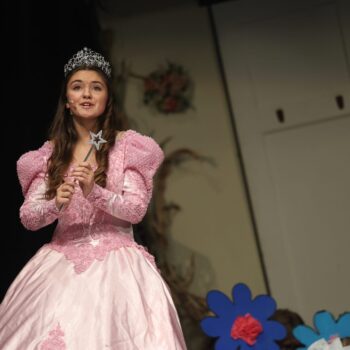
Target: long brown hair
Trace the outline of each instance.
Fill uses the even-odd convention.
[[[57,189],[63,181],[63,177],[69,166],[73,157],[73,147],[77,141],[78,137],[73,121],[73,119],[66,107],[67,100],[66,96],[67,90],[67,84],[71,76],[79,70],[93,70],[99,73],[106,83],[108,92],[108,98],[104,112],[97,120],[97,130],[103,130],[102,134],[107,143],[102,144],[100,149],[96,154],[96,160],[98,167],[95,173],[95,182],[104,188],[106,185],[106,174],[108,167],[108,156],[109,150],[113,147],[118,130],[121,130],[121,123],[117,115],[114,95],[111,82],[102,71],[97,68],[81,66],[69,73],[62,83],[61,91],[55,115],[49,130],[49,140],[52,142],[53,150],[48,162],[47,176],[48,182],[48,186],[45,194],[47,199],[51,199],[55,197]]]

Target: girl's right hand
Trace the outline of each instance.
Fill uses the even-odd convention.
[[[74,182],[68,182],[68,181],[63,183],[57,188],[56,193],[56,199],[55,201],[57,209],[61,209],[63,205],[67,205],[70,203],[72,196],[74,193]]]

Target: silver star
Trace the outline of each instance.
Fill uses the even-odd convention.
[[[94,133],[90,131],[90,136],[91,138],[88,143],[94,145],[98,151],[100,147],[100,144],[108,142],[102,138],[102,130],[101,130],[96,134],[94,134]]]

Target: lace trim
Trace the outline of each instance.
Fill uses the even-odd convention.
[[[65,333],[61,330],[59,322],[56,327],[52,330],[50,331],[48,336],[46,340],[41,344],[40,349],[41,350],[67,350],[66,345],[63,338]]]
[[[69,244],[61,245],[54,242],[47,244],[54,250],[64,254],[65,258],[69,261],[73,263],[75,272],[78,274],[85,272],[95,260],[103,261],[106,256],[109,252],[117,250],[124,247],[130,247],[138,249],[145,258],[159,271],[159,270],[156,264],[154,256],[149,253],[146,248],[138,244],[129,238],[125,238],[122,236],[117,236],[112,238],[108,237],[100,238],[99,244],[95,245],[88,242],[77,244]]]

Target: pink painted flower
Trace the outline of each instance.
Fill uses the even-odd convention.
[[[174,112],[176,111],[178,106],[178,102],[177,102],[176,98],[169,96],[170,97],[166,97],[163,102],[163,110],[166,112]]]
[[[167,114],[170,113],[175,113],[184,111],[190,107],[190,92],[191,82],[187,74],[181,66],[168,62],[168,67],[161,67],[144,78],[144,92],[143,99],[145,104],[152,105],[156,107],[159,111]]]
[[[155,91],[157,91],[159,89],[158,82],[157,83],[154,79],[146,78],[144,81],[144,88],[146,92]]]

